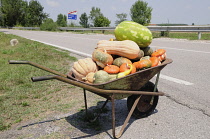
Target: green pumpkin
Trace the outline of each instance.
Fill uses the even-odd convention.
[[[152,48],[148,46],[148,47],[142,49],[144,53],[144,56],[151,56],[152,52],[153,54],[153,49]]]
[[[119,57],[115,59],[114,58],[113,65],[115,65],[119,67],[124,63],[132,64],[130,63],[132,63],[131,60],[130,60],[127,58],[123,57]]]
[[[93,79],[94,78],[93,84],[94,83],[95,84],[99,84],[107,82],[110,80],[110,76],[109,75],[106,71],[102,70],[98,70],[100,71],[95,72]]]
[[[111,81],[115,79],[117,79],[117,74],[109,74],[109,81]]]
[[[146,27],[142,25],[132,21],[124,21],[117,25],[114,32],[116,38],[118,41],[127,40],[131,40],[137,43],[139,47],[144,48],[142,47],[147,47],[151,44],[153,37],[151,31]]]

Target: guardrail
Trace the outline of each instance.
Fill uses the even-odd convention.
[[[210,26],[148,26],[148,28],[152,31],[157,31],[172,32],[198,32],[198,40],[202,39],[201,38],[202,31],[203,32],[210,32]]]
[[[169,32],[198,32],[198,38],[200,41],[201,37],[201,33],[204,32],[210,32],[210,26],[148,26],[146,27],[152,31]],[[116,28],[114,27],[100,27],[84,28],[77,28],[65,27],[61,27],[58,29],[65,31],[71,31],[84,30],[82,31],[89,30],[93,31],[96,30],[101,30],[104,34],[104,31],[109,30],[113,30]]]
[[[169,32],[198,32],[198,38],[200,41],[202,32],[210,32],[210,26],[148,26],[146,27],[152,31]],[[103,32],[103,33],[107,30],[113,30],[116,28],[114,27],[99,27],[83,28],[66,27],[60,27],[57,29],[64,31],[93,31],[98,30]],[[13,29],[23,29],[34,30],[38,30],[41,28],[37,27],[10,27]]]

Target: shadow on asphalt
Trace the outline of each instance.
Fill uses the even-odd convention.
[[[91,137],[104,132],[105,133],[111,138],[113,138],[112,131],[108,131],[111,130],[112,130],[112,117],[111,102],[108,102],[105,108],[103,109],[101,114],[97,120],[91,123],[87,118],[85,110],[83,110],[79,112],[65,118],[67,122],[82,132],[86,134],[87,135],[75,137],[71,137],[71,135],[69,136],[73,139],[78,139],[87,138],[87,137],[91,138]],[[116,131],[115,130],[116,135],[117,135],[126,118],[128,114],[127,105],[127,100],[123,99],[124,100],[115,100],[115,113],[116,123],[115,121]],[[94,117],[94,114],[97,113],[103,104],[105,102],[101,101],[99,102],[98,102],[96,106],[89,107],[88,110],[88,117]],[[124,131],[125,132],[132,124],[135,120],[139,120],[134,117],[131,117]],[[157,113],[157,112],[156,108],[155,111],[151,114]]]

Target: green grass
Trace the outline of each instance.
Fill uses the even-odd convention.
[[[187,32],[189,33],[183,32],[175,32],[171,33],[170,31],[169,36],[169,38],[174,38],[183,39],[194,40],[198,40],[198,33],[196,32]],[[201,36],[201,40],[210,40],[210,33],[202,33]]]
[[[153,33],[153,37],[156,38],[166,37],[169,38],[183,39],[194,40],[198,40],[198,33],[196,32],[165,32],[164,36],[161,36],[161,32],[151,32]],[[210,40],[210,33],[202,33],[201,38],[201,40]]]
[[[52,74],[29,65],[21,65],[9,64],[7,60],[23,60],[32,61],[50,68],[65,74],[69,71],[70,67],[70,63],[77,60],[75,57],[71,57],[67,51],[59,50],[56,48],[33,41],[28,40],[17,36],[11,35],[7,35],[1,32],[0,33],[0,97],[0,131],[9,129],[13,125],[20,122],[39,117],[40,118],[50,113],[57,112],[65,112],[69,110],[78,100],[70,101],[69,92],[75,90],[75,87],[65,83],[57,81],[46,81],[33,83],[30,78],[33,77],[47,75]],[[15,46],[10,46],[10,40],[16,38],[19,40],[19,44]]]

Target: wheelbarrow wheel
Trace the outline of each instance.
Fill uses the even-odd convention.
[[[137,118],[143,118],[148,116],[153,113],[156,107],[158,102],[159,96],[145,95],[141,95],[140,99],[132,115],[133,116]],[[139,95],[132,95],[127,98],[127,105],[128,111],[130,111],[134,103],[138,96]],[[140,90],[141,91],[148,91],[152,92],[154,91],[154,87],[155,87],[154,83],[153,83],[149,81],[149,82],[144,85]],[[156,91],[157,92],[158,92],[157,88]]]

